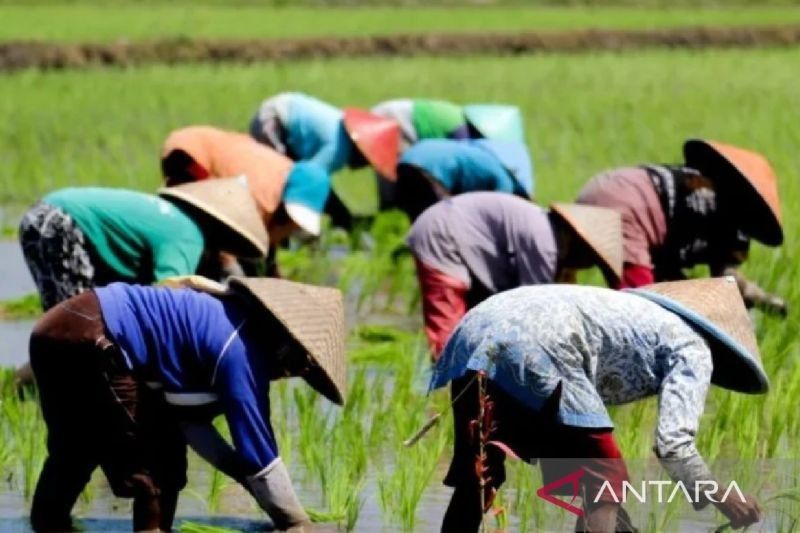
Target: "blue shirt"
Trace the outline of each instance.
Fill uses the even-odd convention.
[[[406,164],[423,170],[438,182],[452,195],[477,191],[496,191],[527,196],[525,191],[517,182],[513,176],[503,165],[499,158],[484,147],[473,142],[444,139],[430,139],[421,141],[407,150],[400,159],[400,164]]]
[[[288,117],[283,125],[286,131],[286,143],[295,159],[299,161],[310,161],[325,169],[329,173],[335,173],[347,164],[353,147],[343,123],[341,110],[325,102],[302,93],[289,93]]]
[[[176,405],[200,405],[218,402],[223,409],[237,451],[254,472],[260,471],[278,457],[278,449],[270,423],[269,382],[264,348],[249,340],[247,335],[248,321],[233,302],[188,289],[172,289],[114,283],[96,290],[108,332],[127,357],[130,366],[139,379],[162,386],[167,402]]]

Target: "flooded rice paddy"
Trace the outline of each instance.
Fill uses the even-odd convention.
[[[397,531],[438,531],[451,491],[441,484],[452,448],[447,394],[425,395],[430,371],[425,347],[421,337],[419,312],[406,302],[394,302],[391,291],[403,286],[402,282],[386,292],[364,298],[364,292],[373,292],[389,268],[333,247],[324,252],[324,259],[299,253],[286,259],[287,267],[303,269],[305,279],[330,275],[330,261],[350,261],[346,270],[337,272],[347,282],[346,315],[351,333],[348,354],[350,360],[348,405],[343,409],[333,408],[301,382],[278,382],[271,393],[273,421],[283,459],[287,462],[300,498],[318,524],[318,531],[392,532]],[[9,373],[0,374],[0,519],[0,531],[27,532],[28,499],[44,456],[44,429],[34,400],[24,401],[9,392]],[[247,493],[190,452],[188,487],[181,493],[176,526],[185,521],[241,531],[267,531],[270,524]],[[507,461],[508,480],[498,500],[497,514],[486,519],[490,530],[511,531],[569,531],[574,528],[573,516],[536,497],[536,490],[543,485],[538,470],[521,462]],[[772,515],[750,531],[794,531],[800,494],[796,491],[798,464],[745,465],[748,476],[740,480],[745,491],[758,489]],[[74,511],[86,531],[130,531],[130,502],[114,498],[99,470]],[[636,525],[645,530],[712,532],[725,521],[710,508],[696,515],[689,505],[681,501],[628,508]],[[0,242],[3,260],[0,293],[10,299],[35,290],[15,241]],[[17,366],[27,358],[27,341],[33,321],[0,321],[0,367]],[[400,444],[436,411],[445,412],[442,422],[412,449]],[[650,441],[652,428],[644,430],[626,427],[620,437],[624,449],[641,440]],[[650,420],[652,408],[642,403],[627,415]],[[639,479],[645,471],[660,472],[657,467],[632,465],[628,467]],[[414,282],[400,267],[394,274],[397,279]],[[225,434],[224,422],[217,426]],[[774,473],[786,474],[777,480]]]

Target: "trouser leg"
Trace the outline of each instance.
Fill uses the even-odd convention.
[[[53,531],[72,531],[71,511],[81,493],[90,480],[92,472],[96,467],[96,463],[71,457],[64,457],[49,452],[36,486],[31,509],[31,524],[33,529],[38,532]]]
[[[477,421],[480,416],[480,397],[478,380],[470,373],[452,382],[451,395],[453,399],[454,447],[453,459],[446,477],[444,483],[455,488],[442,524],[442,532],[471,532],[479,530],[484,512],[490,508],[497,491],[505,481],[504,452],[494,446],[485,445],[483,462],[480,458],[480,440]],[[495,388],[490,386],[486,388],[489,399],[494,402]],[[490,424],[498,419],[488,416]],[[497,437],[492,429],[490,440]],[[504,413],[497,413],[502,417]]]
[[[444,533],[467,533],[479,530],[483,513],[481,509],[480,494],[477,486],[470,486],[466,484],[460,484],[455,489],[445,514],[441,530]]]

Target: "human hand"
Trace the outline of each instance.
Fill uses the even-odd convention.
[[[743,528],[758,522],[762,519],[763,515],[762,511],[756,499],[749,495],[744,495],[744,501],[737,497],[730,497],[723,501],[714,502],[714,504],[730,521],[730,527],[734,529]]]

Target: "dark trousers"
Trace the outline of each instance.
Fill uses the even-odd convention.
[[[627,468],[610,429],[573,427],[558,423],[557,418],[561,389],[556,390],[538,412],[518,401],[491,380],[487,380],[486,389],[488,403],[485,407],[484,427],[490,428],[488,441],[503,444],[519,458],[533,464],[539,462],[545,485],[549,484],[579,470],[583,472],[580,482],[580,493],[592,501],[605,481],[610,482],[616,494],[621,494],[622,482],[629,479]],[[481,502],[486,509],[492,502],[495,493],[505,481],[505,450],[494,444],[485,444],[485,461],[479,461],[479,439],[477,423],[479,416],[479,385],[474,373],[470,371],[467,375],[452,382],[451,393],[453,398],[460,397],[453,403],[454,425],[454,454],[444,484],[456,488],[442,523],[442,532],[467,532],[478,531],[483,513]],[[557,495],[574,496],[569,485],[550,492]],[[481,494],[481,476],[485,482],[483,498]],[[607,493],[603,493],[602,501],[607,500]]]
[[[34,494],[31,513],[32,526],[38,531],[70,530],[71,526],[70,512],[78,497],[89,481],[93,471],[100,465],[116,497],[135,498],[135,507],[155,508],[155,512],[143,511],[139,517],[139,524],[161,524],[157,501],[165,490],[165,500],[175,501],[179,490],[185,485],[186,458],[184,441],[177,426],[169,421],[158,394],[139,384],[125,363],[123,354],[107,335],[96,295],[91,290],[63,302],[46,313],[33,329],[30,345],[31,363],[39,390],[42,413],[47,427],[47,457]]]

